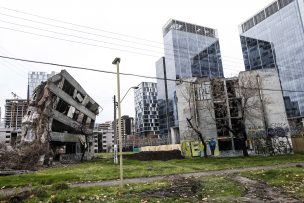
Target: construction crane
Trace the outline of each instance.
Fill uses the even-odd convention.
[[[21,99],[21,97],[19,97],[16,93],[12,92],[10,93],[12,94],[14,99]]]

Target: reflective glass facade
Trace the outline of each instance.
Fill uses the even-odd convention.
[[[283,91],[286,110],[289,118],[300,117],[304,117],[304,93],[299,91],[304,91],[304,29],[303,25],[304,9],[304,4],[303,0],[279,0],[274,2],[254,16],[240,26],[241,40],[245,66],[247,70],[266,68],[277,67],[280,77],[282,88],[284,90],[292,90],[290,91]]]
[[[247,70],[252,70],[261,69],[272,68],[276,68],[276,60],[275,51],[271,43],[266,41],[256,39],[248,37],[241,36],[241,42],[244,61],[246,71]]]
[[[159,123],[158,118],[157,97],[157,85],[156,83],[148,82],[142,82],[135,91],[135,112],[136,116],[135,121],[136,134],[143,136],[154,135],[159,135]]]
[[[176,128],[178,127],[178,119],[176,95],[176,85],[175,81],[170,81],[170,79],[175,80],[192,77],[224,77],[220,49],[219,40],[217,36],[217,30],[175,20],[171,20],[163,27],[163,32],[165,52],[165,57],[160,59],[156,64],[156,69],[157,77],[169,79],[165,82],[161,80],[157,80],[158,86],[158,99],[160,122],[160,135],[166,135],[171,127]]]

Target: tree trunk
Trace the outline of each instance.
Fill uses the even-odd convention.
[[[242,137],[241,137],[233,130],[228,126],[226,125],[222,127],[225,128],[229,130],[234,136],[240,139],[241,139],[243,155],[244,157],[248,157],[249,156],[247,147],[246,143],[247,139],[247,134],[245,126],[242,122],[240,125],[241,125]]]
[[[247,140],[247,134],[245,126],[243,122],[241,124],[243,137],[242,140],[242,147],[243,155],[244,157],[248,157],[249,156],[246,142]]]
[[[81,160],[79,161],[83,162],[84,157],[85,153],[88,149],[89,145],[88,141],[88,137],[86,134],[85,139],[85,144],[83,144],[87,146],[84,147],[84,149],[82,153]]]
[[[204,139],[203,140],[203,136],[202,134],[199,130],[194,127],[191,121],[191,119],[186,118],[189,125],[191,129],[192,129],[196,132],[204,147],[204,157],[207,158],[208,158],[207,151],[207,145]]]

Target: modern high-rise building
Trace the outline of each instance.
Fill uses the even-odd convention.
[[[304,116],[304,82],[304,25],[303,21],[304,17],[304,2],[301,0],[278,0],[275,1],[239,26],[243,56],[246,70],[262,69],[269,68],[277,68],[280,78],[285,104],[287,115],[290,121],[300,121]]]
[[[142,82],[142,83],[138,85],[138,89],[135,90],[135,116],[136,114],[135,123],[136,134],[141,136],[158,135],[159,133],[158,109],[157,106],[157,85],[156,83],[148,82]]]
[[[219,41],[217,30],[197,25],[171,19],[163,28],[164,47],[165,57],[160,58],[156,63],[156,73],[158,78],[163,78],[166,80],[159,79],[157,80],[159,113],[160,123],[160,135],[164,137],[168,135],[171,143],[171,136],[178,137],[178,116],[176,102],[176,84],[175,80],[180,80],[192,77],[207,77],[211,78],[216,77],[224,77],[221,56]]]
[[[29,72],[28,75],[29,94],[30,98],[32,96],[33,92],[37,86],[41,84],[41,82],[43,82],[47,80],[51,77],[55,75],[56,73],[53,71],[49,74],[45,72]]]

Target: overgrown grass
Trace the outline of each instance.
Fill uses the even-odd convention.
[[[223,177],[205,177],[200,180],[202,187],[197,193],[197,195],[191,195],[183,197],[175,196],[177,197],[169,197],[165,195],[163,197],[157,196],[147,197],[143,192],[168,189],[172,183],[165,181],[159,181],[143,184],[138,184],[126,185],[122,190],[118,186],[112,187],[100,187],[78,188],[73,188],[60,190],[55,187],[44,187],[44,190],[36,190],[32,196],[24,202],[30,203],[39,202],[39,201],[56,203],[57,202],[133,202],[197,202],[203,199],[216,202],[228,202],[241,196],[245,189],[230,180]]]
[[[300,155],[292,155],[269,157],[251,157],[245,158],[241,157],[235,158],[227,158],[191,159],[163,161],[150,161],[144,162],[124,159],[124,178],[144,177],[174,174],[194,172],[225,169],[258,166],[295,162],[304,162],[304,155],[298,154]],[[59,167],[46,169],[33,173],[13,176],[0,177],[0,187],[18,187],[26,185],[38,186],[43,185],[50,185],[56,183],[65,183],[87,181],[119,179],[119,165],[114,165],[112,159],[98,159],[92,161],[79,164],[67,165]]]
[[[304,168],[292,167],[291,168],[277,169],[276,169],[265,171],[247,172],[241,173],[241,175],[260,180],[264,181],[270,185],[273,186],[280,187],[285,191],[293,194],[299,197],[299,198],[303,198],[304,196]]]
[[[232,180],[228,177],[222,176],[213,176],[215,177],[210,177],[202,178],[202,185],[203,187],[202,192],[203,196],[201,197],[206,198],[210,201],[219,202],[230,202],[234,201],[237,197],[241,197],[245,192],[245,188],[243,187],[239,184]]]

